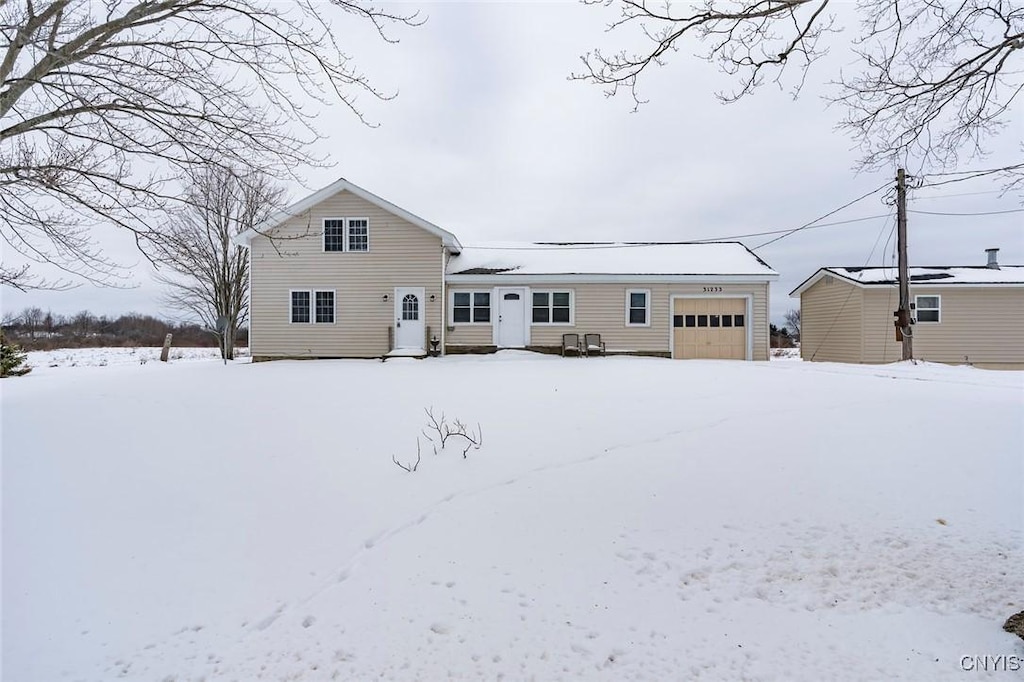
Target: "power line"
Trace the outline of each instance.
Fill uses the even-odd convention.
[[[758,246],[751,249],[751,251],[755,251],[780,240],[795,233],[811,227],[816,223],[876,193],[890,186],[889,180],[887,182],[875,189],[819,217],[800,227],[790,230],[785,233]]]
[[[732,240],[752,237],[773,235],[794,232],[793,228],[768,231],[763,232],[712,238],[694,240],[694,242],[700,243],[704,243],[722,240]],[[891,214],[877,214],[879,215],[868,216],[852,219],[811,225],[796,229],[817,229],[827,227],[842,225],[888,217]]]
[[[908,197],[908,201],[915,201],[939,199],[968,196],[973,196],[991,194],[1003,194],[1005,190],[988,190],[984,191],[968,192],[949,194],[942,194],[931,196]]]
[[[909,213],[942,216],[976,216],[997,215],[1024,212],[1024,209],[1009,209],[1009,210],[982,212],[966,212],[962,213],[946,212],[938,212],[914,210],[908,210]]]
[[[854,292],[858,289],[850,285],[848,293],[826,332],[824,336],[811,353],[811,360],[814,360],[817,354],[824,345],[841,317]],[[866,267],[871,261],[882,235],[889,224],[888,219],[883,225],[870,251],[868,256],[865,260],[864,267]],[[892,237],[892,233],[896,228],[896,221],[893,222],[889,237],[886,242],[886,247]],[[893,218],[894,212],[884,216],[889,219]],[[883,262],[885,248],[883,246]]]
[[[932,173],[927,175],[927,177],[944,177],[953,176],[951,179],[923,184],[922,187],[935,187],[979,178],[994,174],[1017,170],[1024,168],[1024,163],[1000,168],[974,171],[961,171],[942,173]]]

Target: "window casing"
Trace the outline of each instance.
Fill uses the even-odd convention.
[[[941,296],[937,295],[920,295],[915,297],[916,318],[918,323],[941,323]]]
[[[491,291],[454,291],[451,295],[452,324],[489,324],[491,320]]]
[[[336,292],[332,290],[290,290],[289,295],[289,321],[293,324],[334,324],[336,316]]]
[[[573,291],[551,291],[533,291],[532,296],[532,324],[537,325],[547,324],[554,325],[574,325],[574,308]]]
[[[650,326],[650,311],[651,301],[650,290],[642,289],[626,290],[626,313],[625,322],[627,326]]]
[[[369,218],[324,218],[323,246],[324,252],[367,252],[369,248]]]

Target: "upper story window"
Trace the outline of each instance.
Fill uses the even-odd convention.
[[[573,324],[572,291],[534,291],[532,297],[532,323],[537,324]]]
[[[929,295],[925,296],[916,296],[915,305],[917,313],[917,321],[920,323],[939,323],[941,320],[941,297],[937,295]]]
[[[329,218],[324,220],[324,252],[367,252],[369,244],[369,223],[368,218]]]
[[[626,295],[626,324],[632,326],[649,326],[650,322],[650,291],[645,289],[643,290],[627,290]]]

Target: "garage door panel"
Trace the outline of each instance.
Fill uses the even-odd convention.
[[[746,359],[747,323],[746,315],[747,301],[742,298],[675,298],[673,304],[673,325],[674,357],[682,359]]]

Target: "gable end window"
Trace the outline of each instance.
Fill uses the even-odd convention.
[[[534,291],[532,295],[532,324],[573,325],[573,296],[571,291]]]
[[[461,292],[452,292],[452,324],[490,323],[491,319],[491,293],[487,291]]]
[[[292,290],[290,294],[289,309],[289,319],[292,324],[333,324],[335,321],[336,307],[335,303],[336,295],[334,290]]]
[[[925,296],[915,296],[915,304],[918,323],[940,323],[941,319],[941,297],[937,295],[929,295]]]
[[[650,290],[627,290],[626,295],[626,324],[630,326],[649,326],[650,322]]]
[[[329,218],[324,220],[323,247],[325,252],[367,252],[369,248],[369,218]]]

